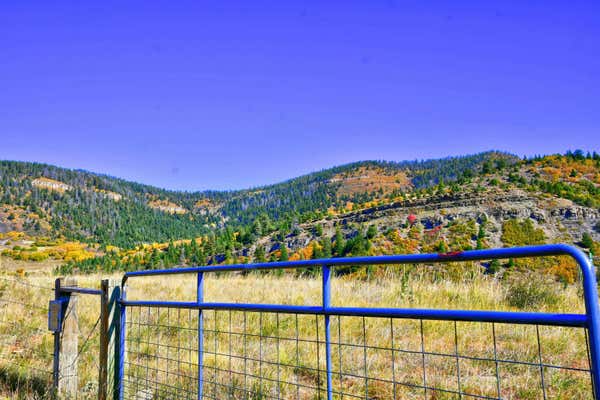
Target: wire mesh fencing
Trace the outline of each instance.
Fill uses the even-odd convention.
[[[598,389],[598,303],[595,278],[589,260],[580,252],[567,246],[549,245],[524,248],[485,250],[446,254],[391,256],[285,262],[281,263],[188,268],[132,272],[125,275],[121,302],[122,356],[120,360],[121,394],[123,399],[423,399],[593,399]],[[560,313],[512,311],[488,311],[447,309],[447,302],[439,309],[366,307],[363,299],[373,292],[344,281],[346,291],[341,300],[339,288],[333,291],[340,305],[332,305],[332,271],[336,266],[432,263],[514,257],[554,256],[562,254],[573,256],[581,267],[583,292],[572,292],[567,311]],[[203,277],[210,272],[242,271],[246,277],[255,270],[321,268],[321,282],[294,280],[286,282],[312,290],[318,286],[320,305],[282,303],[294,298],[285,282],[270,281],[266,297],[245,285],[250,283],[232,277],[212,282]],[[190,293],[191,287],[182,290],[184,279],[162,291],[156,283],[137,289],[143,299],[127,299],[128,278],[161,276],[161,285],[171,278],[160,275],[194,275],[196,301],[175,300],[176,294]],[[244,290],[264,301],[257,303],[244,299],[223,298],[223,291],[232,294]],[[391,287],[385,298],[402,295],[406,289],[401,281],[399,288]],[[149,288],[157,290],[162,300],[150,300]],[[478,295],[471,285],[462,295]],[[207,302],[205,281],[212,291]],[[236,282],[235,288],[217,287]],[[584,308],[574,304],[583,299]],[[350,303],[359,298],[358,306]]]
[[[0,277],[0,397],[5,395],[11,398],[42,399],[51,398],[54,394],[54,380],[55,340],[54,335],[48,328],[49,301],[55,298],[54,278],[50,276],[21,276],[17,274],[3,273]],[[98,370],[99,312],[98,299],[83,296],[77,298],[77,308],[67,309],[67,314],[74,311],[75,315],[65,315],[76,320],[77,347],[73,357],[68,362],[78,366],[73,375],[79,379],[76,394],[71,398],[82,399],[97,398],[98,388]],[[72,377],[58,370],[58,380],[64,380]],[[92,284],[93,278],[88,278],[85,283]],[[93,285],[98,285],[94,279]]]
[[[0,392],[15,397],[29,396],[34,398],[47,397],[51,392],[52,378],[53,338],[46,328],[48,308],[48,299],[52,297],[54,289],[44,280],[23,278],[14,275],[2,274],[0,278]]]
[[[344,316],[330,316],[330,366],[331,392],[334,399],[586,399],[592,396],[592,379],[585,328],[494,323]],[[327,399],[327,373],[325,318],[321,315],[220,310],[203,310],[203,329],[198,331],[198,310],[149,307],[130,307],[128,312],[124,388],[124,399],[198,399],[200,390],[203,399]],[[202,337],[201,351],[198,346],[200,333]]]

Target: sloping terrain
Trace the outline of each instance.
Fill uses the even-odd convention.
[[[510,226],[539,233],[537,242],[563,242],[578,243],[593,249],[600,238],[600,155],[579,152],[524,159],[505,153],[493,152],[436,160],[396,162],[365,161],[316,172],[274,185],[228,192],[185,192],[169,191],[112,177],[40,164],[0,161],[0,253],[17,260],[57,259],[69,262],[67,267],[93,271],[99,269],[146,268],[175,265],[240,262],[330,256],[457,250],[528,243],[527,237],[516,240]]]

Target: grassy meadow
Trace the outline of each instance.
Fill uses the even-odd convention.
[[[443,399],[476,398],[531,399],[588,399],[591,395],[588,360],[584,331],[580,329],[463,322],[421,321],[383,318],[331,317],[333,387],[335,399]],[[204,314],[204,394],[206,398],[267,399],[271,398],[300,399],[326,398],[324,319],[316,316],[206,310]],[[504,280],[480,273],[477,265],[459,264],[456,270],[414,266],[377,268],[373,274],[358,273],[332,278],[332,302],[334,306],[388,307],[538,311],[578,313],[583,312],[582,294],[577,285],[563,285],[528,274]],[[154,399],[197,398],[198,311],[130,307],[128,315],[125,399]],[[41,275],[22,277],[6,274],[0,276],[0,298],[30,305],[0,302],[0,384],[7,398],[41,398],[51,368],[52,336],[46,329],[46,309],[55,277]],[[253,273],[248,275],[206,275],[204,300],[211,301],[319,305],[321,301],[321,278],[286,273],[280,276]],[[90,335],[79,359],[80,399],[96,397],[98,366],[98,330],[92,331],[98,317],[99,304],[95,297],[79,296],[80,347]],[[128,285],[128,300],[140,299],[193,301],[195,297],[195,275],[130,279]],[[76,276],[80,286],[99,287],[101,275]]]

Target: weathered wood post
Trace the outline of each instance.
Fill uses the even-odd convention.
[[[64,306],[61,314],[60,329],[54,333],[54,352],[53,381],[55,396],[62,398],[76,398],[78,387],[77,361],[78,351],[78,338],[79,330],[77,314],[77,295],[74,293],[66,293],[61,290],[61,287],[68,286],[77,286],[77,281],[71,278],[58,278],[55,282],[55,300],[64,300]]]

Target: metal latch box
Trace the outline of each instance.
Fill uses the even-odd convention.
[[[65,299],[60,299],[56,300],[52,300],[49,302],[48,321],[48,329],[53,332],[60,332],[62,327],[63,313],[66,307],[68,301]]]

